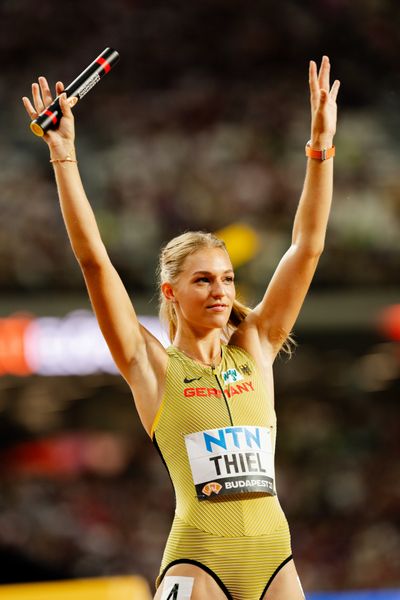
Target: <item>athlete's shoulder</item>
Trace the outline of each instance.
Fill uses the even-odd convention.
[[[191,359],[184,354],[180,349],[173,345],[171,345],[166,348],[166,350],[169,361],[173,361],[176,363],[180,363],[184,365],[188,362],[191,362]]]

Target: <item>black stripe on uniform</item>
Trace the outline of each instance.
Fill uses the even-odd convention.
[[[274,572],[271,576],[266,585],[261,595],[259,600],[262,600],[264,595],[268,589],[278,572],[294,557],[291,555],[281,563]]]

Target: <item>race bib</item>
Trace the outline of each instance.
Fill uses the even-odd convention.
[[[166,576],[163,581],[163,591],[162,595],[161,600],[190,600],[192,594],[192,590],[194,582],[194,578],[190,577],[176,576]]]
[[[236,494],[242,492],[262,492],[275,495],[274,472],[274,463],[270,428],[251,426],[233,426],[222,428],[192,433],[185,436],[185,442],[197,496],[201,501],[216,495]]]

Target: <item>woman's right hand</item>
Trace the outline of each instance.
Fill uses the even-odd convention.
[[[73,148],[75,135],[74,119],[71,107],[77,100],[73,97],[67,99],[66,95],[62,93],[64,89],[63,83],[59,81],[55,86],[56,96],[60,96],[60,106],[63,115],[58,128],[54,130],[50,130],[44,134],[43,139],[48,145],[53,157],[64,156],[70,153]],[[22,100],[25,108],[31,120],[37,118],[40,113],[52,103],[54,99],[47,81],[45,77],[38,77],[38,83],[32,83],[32,93],[33,105],[28,97],[23,97]]]

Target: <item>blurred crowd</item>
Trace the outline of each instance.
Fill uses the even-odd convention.
[[[76,108],[78,156],[85,186],[94,208],[106,246],[129,289],[152,293],[158,249],[172,236],[189,228],[213,230],[237,221],[254,225],[261,240],[261,254],[239,273],[243,283],[259,291],[260,275],[269,276],[290,240],[291,226],[304,175],[304,146],[309,136],[308,61],[330,53],[334,78],[341,78],[334,205],[325,254],[315,286],[389,285],[400,270],[400,189],[397,166],[400,152],[397,130],[400,124],[398,68],[395,23],[400,10],[396,2],[348,2],[344,0],[304,3],[293,0],[280,3],[253,2],[250,10],[246,1],[208,0],[196,3],[170,2],[96,2],[96,10],[74,0],[60,10],[48,0],[37,6],[23,0],[2,3],[0,47],[4,57],[0,88],[2,136],[0,142],[0,208],[2,223],[0,242],[0,287],[5,290],[81,289],[81,278],[70,251],[59,211],[47,149],[30,131],[20,97],[30,93],[30,84],[41,74],[47,75],[52,86],[58,78],[68,83],[108,45],[118,48],[122,61]]]
[[[64,3],[3,0],[0,7],[0,47],[3,59],[0,86],[0,162],[0,293],[29,294],[83,290],[82,278],[71,252],[61,218],[47,148],[30,132],[21,101],[38,75],[47,75],[52,86],[59,78],[67,84],[108,45],[120,51],[121,62],[76,108],[78,158],[84,183],[110,256],[129,290],[151,299],[155,293],[155,271],[160,245],[185,229],[217,230],[237,221],[253,226],[260,240],[260,253],[238,271],[238,279],[249,300],[258,297],[290,241],[291,227],[305,172],[304,144],[309,137],[308,60],[330,54],[334,77],[341,79],[334,201],[326,248],[312,289],[383,289],[398,285],[400,267],[399,80],[397,39],[400,5],[393,0],[253,1],[216,0],[152,2],[120,0],[85,3],[74,0]],[[169,479],[155,450],[140,427],[125,382],[108,374],[82,377],[0,377],[0,582],[128,573],[139,573],[154,581],[175,505]],[[292,361],[279,360],[276,367],[279,434],[277,453],[278,490],[292,529],[294,554],[305,589],[333,589],[400,586],[399,480],[399,427],[400,345],[350,330],[304,335]]]

